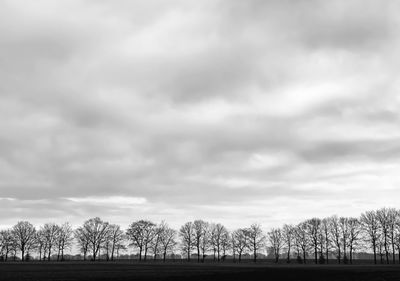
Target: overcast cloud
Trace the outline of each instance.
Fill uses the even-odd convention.
[[[187,1],[8,1],[0,1],[0,225],[7,226],[25,218],[35,223],[69,220],[75,225],[95,215],[124,226],[136,219],[166,220],[176,227],[187,220],[198,218],[221,222],[232,228],[255,222],[268,226],[278,226],[283,222],[295,222],[309,217],[335,214],[356,215],[365,210],[398,204],[400,193],[400,81],[398,77],[400,62],[400,3],[396,1]]]

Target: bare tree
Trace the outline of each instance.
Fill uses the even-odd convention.
[[[14,243],[15,245],[15,240],[13,236],[12,231],[9,229],[5,230],[0,231],[0,239],[1,251],[4,257],[4,261],[7,261],[9,255],[12,250]]]
[[[108,227],[107,235],[104,243],[103,246],[106,252],[106,260],[114,260],[114,253],[115,255],[117,245],[123,241],[124,239],[124,233],[121,229],[119,225],[111,224]]]
[[[348,218],[347,222],[348,224],[348,230],[349,234],[348,238],[349,252],[350,262],[352,265],[353,261],[353,255],[354,249],[357,245],[359,237],[361,231],[360,222],[357,218]]]
[[[269,232],[267,234],[268,239],[272,249],[274,253],[275,263],[278,263],[280,255],[280,251],[283,245],[284,237],[282,233],[281,229],[277,228],[278,229],[273,229]]]
[[[326,263],[329,264],[329,254],[332,240],[331,242],[330,225],[330,223],[329,218],[324,218],[321,222],[321,233],[323,237],[323,239],[321,239],[321,244],[324,243]],[[321,245],[321,256],[322,254],[322,249],[323,247]]]
[[[384,239],[382,234],[380,234],[378,239],[377,246],[380,259],[380,263],[382,264],[384,263],[385,249],[384,244],[385,246],[384,241]]]
[[[83,238],[88,239],[89,245],[90,250],[91,248],[92,255],[92,259],[95,261],[98,256],[100,249],[105,241],[106,240],[109,224],[108,222],[105,222],[98,217],[94,218],[92,218],[86,221],[85,222],[82,227],[82,231],[84,232]]]
[[[121,229],[119,225],[112,224],[110,228],[109,234],[111,238],[112,245],[111,250],[111,260],[113,261],[116,250],[119,246],[125,239],[124,233]]]
[[[346,253],[349,237],[350,236],[349,229],[348,218],[344,217],[340,217],[339,220],[339,224],[341,236],[341,240],[343,248],[343,262],[346,263],[347,263],[348,260],[347,255],[347,251]]]
[[[249,248],[253,253],[253,261],[256,262],[257,258],[257,254],[260,248],[261,249],[265,244],[265,236],[261,228],[261,225],[257,224],[252,224],[248,230],[249,242]]]
[[[305,264],[306,262],[306,257],[309,244],[309,237],[307,233],[307,226],[306,222],[301,222],[303,223],[298,224],[295,229],[295,239],[296,247],[299,249],[301,249],[303,257],[302,259]],[[298,259],[300,258],[298,254]]]
[[[218,224],[214,224],[212,225],[211,236],[211,242],[214,250],[214,254],[216,251],[217,255],[217,261],[220,261],[221,255],[222,246],[223,242],[227,236],[229,236],[227,229],[221,224],[219,222]]]
[[[46,260],[47,246],[45,234],[42,229],[41,229],[36,232],[35,238],[39,255],[39,260]]]
[[[204,236],[208,233],[204,230],[208,229],[208,223],[202,220],[195,220],[193,223],[194,244],[197,250],[197,261],[200,262],[200,253],[203,245],[203,251],[205,247],[204,242],[208,239]],[[203,257],[204,255],[204,250],[203,252]],[[204,261],[203,258],[202,261]]]
[[[232,241],[233,247],[232,245],[233,251],[238,255],[238,259],[240,263],[241,261],[242,255],[249,246],[249,240],[248,231],[249,230],[241,228],[243,229],[238,229],[233,232],[232,235]]]
[[[311,246],[314,250],[314,256],[315,264],[319,263],[318,262],[318,250],[320,234],[320,230],[321,220],[317,218],[313,218],[306,221],[307,233],[308,234],[310,238]]]
[[[60,229],[60,227],[54,223],[46,223],[40,230],[41,236],[44,240],[44,244],[47,251],[48,252],[44,255],[47,257],[47,260],[50,260],[52,252],[52,251],[56,245],[57,239]]]
[[[156,235],[156,224],[150,221],[144,221],[143,228],[144,246],[144,260],[146,261],[149,248],[150,248],[154,239]]]
[[[374,211],[367,211],[361,215],[360,220],[362,228],[367,237],[368,240],[371,244],[374,256],[374,263],[377,264],[377,244],[379,237],[379,222],[377,217],[377,213]]]
[[[162,247],[161,244],[162,232],[163,232],[166,225],[166,224],[163,220],[160,224],[155,227],[154,232],[154,239],[152,240],[151,247],[153,251],[153,259],[156,260],[158,255],[159,251]]]
[[[186,252],[187,256],[187,260],[190,261],[191,251],[193,247],[194,241],[194,226],[192,222],[187,222],[181,227],[179,231],[179,235],[181,239],[182,243],[183,251]]]
[[[293,243],[294,245],[295,233],[295,229],[293,225],[284,224],[282,231],[283,241],[283,242],[286,246],[287,252],[287,263],[290,263],[291,254],[291,250]]]
[[[399,211],[393,208],[389,208],[388,211],[388,236],[390,240],[390,243],[392,247],[392,261],[394,265],[395,263],[395,242],[397,233],[396,232],[397,228],[396,227],[397,223],[399,220]]]
[[[71,248],[73,243],[74,233],[71,225],[67,222],[66,222],[60,226],[59,227],[59,231],[57,237],[57,242],[56,240],[58,250],[57,253],[57,260],[64,260],[64,251],[67,249]]]
[[[386,259],[387,264],[389,264],[389,255],[388,244],[390,228],[390,219],[391,213],[390,215],[390,210],[386,208],[382,208],[377,211],[377,218],[380,224],[381,234],[382,232],[383,245],[385,253]]]
[[[396,223],[395,245],[398,252],[398,257],[399,263],[400,265],[400,219],[398,219]]]
[[[166,223],[162,223],[162,230],[160,234],[160,242],[162,247],[163,255],[163,260],[165,263],[168,251],[173,251],[174,248],[176,244],[176,231],[168,226]]]
[[[337,251],[337,258],[339,265],[341,262],[341,230],[340,226],[339,219],[337,216],[333,216],[329,218],[330,224],[330,232],[332,239]]]
[[[21,252],[21,258],[23,262],[25,259],[25,254],[30,252],[29,251],[35,244],[36,240],[36,236],[35,235],[36,231],[33,225],[27,221],[19,221],[12,229],[12,235],[14,236],[17,246]]]
[[[201,238],[200,245],[202,259],[203,264],[206,256],[206,254],[207,252],[211,246],[211,234],[210,225],[209,223],[205,223],[207,224],[203,225]]]
[[[221,241],[222,255],[221,259],[224,261],[226,259],[227,255],[227,251],[230,249],[231,249],[231,245],[230,234],[228,230],[226,230],[222,233],[221,237]]]
[[[90,244],[89,237],[89,233],[82,227],[77,228],[74,233],[75,238],[77,241],[80,248],[80,250],[83,254],[83,259],[85,260],[87,259],[87,255],[89,248],[89,242]]]
[[[144,260],[148,259],[147,258],[147,252],[150,246],[155,234],[155,229],[156,225],[153,222],[145,220],[138,220],[140,221],[133,222],[128,229],[126,233],[128,238],[132,241],[132,245],[139,249],[139,260],[142,260],[142,254],[144,250]]]

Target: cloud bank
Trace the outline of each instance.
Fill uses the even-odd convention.
[[[356,215],[367,209],[397,204],[400,166],[400,134],[399,129],[400,83],[398,78],[400,30],[397,1],[251,1],[40,1],[0,1],[0,225],[8,226],[23,218],[39,223],[69,220],[76,225],[95,215],[125,225],[138,218],[164,219],[177,226],[186,220],[201,218],[220,221],[231,227],[242,226],[244,221],[261,223],[266,226],[280,224],[282,220],[295,222],[309,216],[337,214]]]

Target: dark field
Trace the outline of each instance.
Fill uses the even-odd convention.
[[[65,262],[61,263],[0,263],[0,280],[99,280],[213,280],[302,280],[306,281],[319,280],[352,280],[369,281],[400,280],[400,265],[353,265],[346,265],[342,266],[332,265],[323,266],[319,265],[304,265],[228,264],[196,264],[192,263],[144,264],[123,262],[113,263],[98,262],[94,263],[86,262]]]

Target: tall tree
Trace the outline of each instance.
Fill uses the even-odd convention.
[[[36,232],[36,240],[37,248],[39,255],[39,260],[45,260],[46,258],[47,249],[46,236],[43,230],[41,229]]]
[[[80,227],[76,229],[74,233],[75,239],[77,240],[81,253],[82,251],[83,256],[83,260],[86,260],[87,258],[87,254],[89,249],[89,245],[90,241],[89,240],[89,233],[82,227]]]
[[[4,261],[8,261],[8,257],[12,250],[14,243],[15,245],[15,240],[13,236],[12,231],[9,229],[5,230],[0,231],[0,240],[1,252],[2,252],[4,257]]]
[[[280,255],[280,251],[282,247],[284,238],[282,234],[282,233],[281,229],[277,228],[273,228],[270,232],[267,233],[267,236],[271,247],[274,253],[275,264],[276,263],[278,263]]]
[[[248,230],[249,240],[249,247],[250,249],[253,253],[253,261],[256,262],[257,258],[257,254],[260,248],[261,249],[265,244],[265,236],[262,230],[261,225],[257,224],[252,224]]]
[[[366,237],[371,244],[374,256],[374,263],[377,264],[377,243],[379,239],[379,220],[378,220],[376,211],[368,211],[362,214],[361,215],[360,220],[362,229],[366,235]]]
[[[246,250],[249,246],[249,240],[248,229],[244,229],[242,228],[235,230],[232,234],[232,242],[233,246],[232,246],[234,253],[238,255],[238,261],[241,262],[242,256]]]
[[[193,247],[194,243],[194,226],[192,222],[187,222],[180,228],[179,233],[180,239],[181,237],[183,251],[186,252],[188,262],[189,260],[190,262],[191,251]]]
[[[114,255],[116,251],[117,245],[123,241],[124,239],[124,233],[121,229],[119,225],[111,224],[108,227],[108,229],[107,236],[103,245],[103,247],[106,253],[106,260],[114,260]]]
[[[221,252],[223,244],[223,242],[227,236],[229,236],[227,229],[222,224],[218,223],[219,224],[214,224],[212,225],[211,236],[211,242],[215,251],[217,254],[217,261],[220,261],[221,256]]]
[[[36,239],[35,233],[36,233],[35,227],[30,223],[27,221],[19,221],[12,229],[12,235],[14,236],[17,246],[21,252],[21,258],[23,262],[25,259],[25,254],[28,253],[31,248],[35,245]]]
[[[340,217],[339,220],[339,225],[341,236],[341,240],[343,248],[343,261],[345,264],[348,260],[347,255],[347,248],[349,237],[349,227],[348,220],[350,220],[346,217]]]
[[[314,250],[314,256],[315,264],[319,263],[318,262],[318,248],[319,244],[320,232],[321,220],[317,218],[313,218],[306,221],[307,231],[308,234],[310,238],[311,245]]]
[[[50,260],[52,252],[52,251],[56,245],[57,239],[60,229],[60,227],[54,223],[46,223],[40,230],[43,236],[46,247],[47,253],[46,252],[47,260],[51,261]]]
[[[329,264],[329,254],[331,246],[331,242],[332,242],[331,238],[330,229],[330,225],[329,218],[323,218],[321,222],[321,232],[323,236],[323,239],[321,239],[321,243],[324,242],[325,254],[326,263]]]
[[[341,262],[341,230],[340,226],[339,219],[337,216],[333,216],[329,218],[330,224],[329,222],[330,228],[330,232],[332,239],[334,245],[335,245],[337,253],[337,258],[339,265]]]
[[[300,249],[301,249],[303,257],[302,258],[303,262],[306,263],[307,249],[308,251],[309,241],[309,237],[307,233],[307,226],[306,222],[302,222],[298,224],[295,229],[295,239],[296,247]],[[298,258],[299,260],[299,255]]]
[[[86,235],[82,236],[88,239],[89,245],[89,249],[91,249],[92,257],[93,260],[95,261],[98,256],[100,250],[107,237],[109,224],[108,222],[105,222],[98,217],[96,217],[88,220],[83,224],[82,229],[85,234]]]
[[[390,210],[386,208],[382,208],[377,211],[377,218],[380,224],[380,229],[382,234],[383,244],[387,264],[389,264],[389,251],[388,247],[390,227]]]
[[[395,249],[397,230],[397,223],[399,220],[399,211],[393,208],[388,208],[388,235],[392,249],[392,261],[394,265],[395,263]]]
[[[205,247],[204,242],[207,241],[203,238],[207,238],[204,236],[207,234],[206,229],[208,229],[208,223],[202,220],[195,220],[193,223],[194,244],[197,250],[197,261],[200,262],[200,255],[202,247],[202,246]],[[204,261],[203,258],[202,261]],[[204,256],[204,251],[203,254]]]
[[[283,242],[286,246],[287,252],[287,263],[290,263],[291,253],[291,249],[294,242],[295,230],[294,226],[292,225],[285,224],[283,227],[282,232]]]
[[[116,250],[118,247],[118,245],[122,243],[125,239],[124,233],[119,225],[111,224],[109,230],[109,237],[111,240],[111,259],[113,262],[115,255]]]
[[[153,251],[153,259],[156,260],[158,256],[158,254],[161,249],[161,237],[165,227],[166,227],[166,224],[163,220],[160,224],[155,227],[154,232],[154,239],[152,240],[151,247]]]
[[[203,225],[201,238],[200,241],[200,248],[202,260],[203,264],[206,256],[206,254],[207,252],[211,246],[211,234],[210,225],[211,224],[207,223]]]
[[[71,248],[73,243],[73,237],[74,233],[71,225],[67,222],[66,222],[60,226],[59,227],[59,231],[57,237],[57,242],[56,240],[58,250],[57,253],[57,260],[64,260],[64,251],[67,249]]]
[[[144,258],[145,262],[147,260],[148,250],[150,249],[155,238],[157,233],[156,230],[156,224],[150,221],[144,221],[147,222],[143,224],[143,228],[144,244]]]
[[[148,248],[151,246],[151,243],[154,238],[156,224],[150,221],[146,220],[138,220],[140,221],[133,222],[128,229],[126,233],[128,239],[132,241],[132,245],[139,249],[139,260],[142,260],[142,254],[144,250],[144,259],[146,261]]]
[[[163,260],[165,263],[167,254],[169,251],[173,251],[174,248],[177,243],[176,240],[176,231],[168,226],[165,222],[162,226],[162,230],[160,234],[160,242],[162,247],[163,255]]]
[[[349,252],[350,262],[352,265],[353,261],[353,255],[354,249],[357,245],[359,237],[361,231],[360,222],[357,218],[348,218],[347,222],[348,226],[349,235],[348,238]]]
[[[226,230],[222,233],[221,238],[222,257],[223,262],[226,259],[227,255],[227,251],[231,249],[231,239],[230,233],[229,231],[225,229]]]

